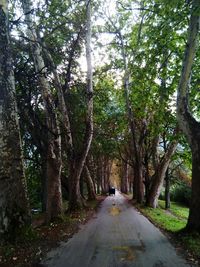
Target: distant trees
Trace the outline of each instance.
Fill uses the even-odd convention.
[[[164,2],[156,5],[150,2],[141,2],[141,5],[135,2],[124,1],[124,4],[116,3],[117,12],[115,16],[111,16],[107,15],[104,31],[110,32],[113,38],[107,51],[110,55],[112,66],[123,74],[120,76],[122,84],[121,88],[124,92],[124,104],[126,108],[126,114],[127,118],[125,127],[129,129],[125,142],[132,148],[129,157],[134,176],[133,183],[133,197],[137,202],[142,203],[146,199],[146,203],[152,207],[156,207],[160,191],[164,183],[165,174],[178,142],[177,135],[173,133],[176,127],[175,114],[171,115],[170,99],[175,91],[174,83],[178,77],[175,71],[172,73],[176,66],[172,67],[176,60],[179,62],[180,58],[175,53],[175,49],[169,36],[170,32],[165,17],[167,13],[172,6],[168,6],[164,7]],[[163,149],[163,137],[164,133],[167,144],[166,149]],[[170,18],[172,24],[178,23],[173,18]],[[137,19],[137,22],[133,22],[134,15]],[[136,16],[134,10],[140,10]],[[172,35],[177,37],[175,30]],[[184,44],[180,41],[180,47]],[[165,43],[168,39],[169,44]]]

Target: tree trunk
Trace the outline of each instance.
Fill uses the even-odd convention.
[[[122,162],[122,166],[121,181],[121,192],[127,194],[128,192],[128,164],[129,163],[125,162],[126,163]]]
[[[70,184],[69,201],[69,206],[68,211],[70,212],[74,210],[78,210],[83,208],[85,205],[84,200],[81,194],[80,187],[80,178],[81,174],[79,174],[79,171],[81,171],[77,169],[73,169],[74,171],[73,176],[70,177]],[[72,174],[72,171],[70,171],[70,174]]]
[[[148,154],[147,151],[144,158],[145,172],[144,176],[145,180],[144,182],[145,184],[145,193],[146,205],[147,203],[147,199],[149,198],[150,186],[150,181],[149,166],[149,161]]]
[[[87,166],[85,164],[84,170],[85,170],[84,174],[85,172],[85,178],[87,186],[88,194],[88,200],[95,200],[96,198],[95,189],[94,184],[92,178],[90,174],[90,172]]]
[[[169,209],[170,207],[170,180],[169,173],[169,169],[167,169],[165,177],[165,209]]]
[[[158,199],[160,195],[161,190],[163,185],[165,174],[170,162],[170,160],[176,149],[178,142],[177,140],[173,140],[169,145],[167,150],[161,161],[158,165],[154,175],[153,175],[151,184],[148,198],[146,204],[147,202],[147,206],[149,206],[153,208],[156,208],[158,204]],[[176,127],[174,135],[177,131],[177,129]]]
[[[97,194],[101,194],[102,192],[101,182],[102,180],[102,169],[100,163],[100,159],[98,158],[96,162],[97,166]]]
[[[199,0],[193,0],[192,5],[190,21],[188,32],[188,38],[185,50],[181,75],[178,88],[177,101],[177,116],[179,124],[184,133],[185,134],[192,151],[192,198],[190,208],[189,216],[187,224],[186,229],[190,231],[196,231],[200,233],[200,215],[198,211],[200,210],[200,180],[199,176],[200,170],[200,124],[192,115],[189,110],[188,103],[188,99],[190,83],[192,67],[195,55],[199,37],[199,26],[200,22],[199,5]]]
[[[6,1],[0,1],[0,134],[0,191],[0,236],[3,240],[5,237],[14,239],[17,231],[21,227],[30,222],[30,215],[25,177],[22,153],[22,148],[16,103],[15,96],[15,87],[10,48],[8,26],[8,8],[7,10],[8,2]]]
[[[134,166],[134,172],[133,189],[133,199],[137,201],[139,203],[143,203],[144,199],[144,192],[143,175],[143,171],[141,159],[138,158],[135,163]]]
[[[199,210],[200,206],[200,181],[199,177],[200,169],[200,152],[199,154],[200,148],[200,136],[199,138],[200,127],[198,130],[198,138],[194,138],[196,139],[194,143],[195,147],[193,147],[192,156],[192,196],[190,205],[190,209],[189,216],[186,228],[189,231],[196,231],[200,233],[200,214]]]
[[[133,199],[135,199],[138,203],[142,203],[144,199],[144,189],[143,180],[142,159],[142,154],[141,145],[139,145],[139,141],[137,137],[136,131],[135,118],[132,109],[129,97],[129,72],[128,67],[123,40],[121,40],[122,44],[122,52],[124,63],[124,68],[125,72],[124,79],[124,90],[126,105],[127,115],[129,124],[129,128],[131,132],[131,139],[133,147],[134,153],[134,175],[135,173],[133,184]]]
[[[80,193],[80,177],[90,148],[93,136],[93,94],[92,75],[91,52],[91,2],[90,0],[86,0],[86,50],[87,72],[87,84],[86,88],[87,98],[87,107],[86,124],[85,137],[84,135],[83,147],[81,152],[81,156],[76,158],[74,165],[75,168],[73,172],[72,182],[73,184],[70,191],[69,208],[69,210],[73,210],[79,208],[84,205]]]
[[[62,204],[61,181],[61,168],[62,164],[61,159],[61,144],[60,131],[58,126],[58,122],[52,97],[49,83],[46,77],[47,77],[46,69],[42,55],[42,48],[39,42],[39,39],[36,33],[35,26],[32,17],[32,12],[33,8],[32,4],[30,0],[21,0],[22,5],[25,16],[25,21],[27,25],[28,29],[28,35],[30,42],[31,51],[34,61],[35,69],[38,75],[38,80],[42,95],[44,104],[44,109],[46,122],[46,126],[48,130],[47,137],[47,150],[46,159],[47,163],[46,172],[46,193],[47,197],[46,202],[46,221],[48,222],[62,214]]]

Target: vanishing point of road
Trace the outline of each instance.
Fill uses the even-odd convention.
[[[177,254],[175,249],[161,232],[132,206],[128,202],[118,191],[115,196],[109,196],[102,202],[101,207],[96,215],[76,234],[67,242],[61,244],[59,248],[50,252],[44,266],[53,267],[137,267],[187,267],[191,266],[184,258]]]

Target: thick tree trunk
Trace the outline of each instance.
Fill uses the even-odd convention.
[[[83,208],[85,205],[84,200],[81,194],[80,185],[80,179],[81,173],[79,176],[79,170],[73,169],[74,171],[73,175],[72,173],[72,171],[70,171],[70,174],[72,174],[72,176],[70,178],[70,183],[69,190],[70,188],[69,197],[69,206],[68,211],[70,212],[74,210],[78,210]]]
[[[170,180],[169,173],[169,169],[167,169],[165,177],[165,209],[169,209],[170,207]]]
[[[144,158],[145,172],[144,177],[145,179],[144,184],[145,182],[145,193],[146,205],[147,203],[147,199],[149,198],[150,186],[150,180],[149,165],[149,159],[147,153],[146,154]]]
[[[143,175],[143,171],[141,159],[139,161],[138,158],[134,165],[134,173],[133,190],[133,199],[137,201],[139,203],[143,203],[144,199],[144,190]]]
[[[192,231],[196,231],[200,233],[200,214],[199,210],[200,206],[200,177],[199,179],[200,173],[200,152],[199,154],[200,148],[200,136],[197,137],[194,143],[195,147],[193,147],[192,158],[192,196],[190,205],[190,209],[188,221],[186,228],[187,230]],[[199,127],[198,132],[200,132],[200,128]]]
[[[196,231],[200,233],[200,215],[198,211],[200,210],[200,175],[199,177],[200,169],[200,124],[192,115],[189,110],[188,103],[188,98],[190,83],[192,67],[194,59],[199,38],[200,19],[199,8],[199,0],[193,0],[192,5],[187,44],[185,50],[181,75],[178,88],[177,101],[177,117],[181,128],[185,134],[192,151],[192,197],[188,222],[186,228],[190,231]]]
[[[147,206],[154,208],[156,208],[158,204],[158,200],[163,184],[165,176],[165,174],[170,162],[170,160],[176,149],[178,142],[177,140],[173,140],[169,145],[167,150],[161,161],[158,165],[154,175],[152,178],[150,189],[147,201],[146,200]],[[177,130],[178,129],[175,129],[175,134]]]
[[[61,181],[61,168],[62,164],[61,159],[61,141],[60,134],[57,117],[50,89],[49,83],[46,77],[47,77],[46,69],[42,55],[42,48],[39,42],[38,36],[37,36],[34,23],[32,17],[32,12],[33,8],[32,4],[30,0],[21,0],[22,5],[25,16],[25,21],[27,25],[28,29],[28,36],[30,39],[30,45],[32,54],[34,61],[35,69],[38,74],[39,87],[40,86],[44,104],[44,109],[46,118],[46,127],[48,128],[47,139],[47,150],[46,159],[47,163],[46,172],[46,197],[47,195],[46,204],[46,221],[48,222],[62,214],[62,204]]]
[[[30,216],[27,192],[22,153],[22,148],[16,103],[15,96],[15,92],[14,75],[12,65],[8,28],[8,18],[7,1],[0,1],[0,189],[0,237],[2,241],[5,237],[15,239],[16,231],[29,222],[30,224]]]

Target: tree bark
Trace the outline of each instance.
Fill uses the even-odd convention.
[[[121,192],[127,194],[128,192],[128,175],[129,173],[128,168],[129,166],[127,162],[122,162],[122,166],[121,179]]]
[[[165,174],[170,162],[170,160],[176,149],[178,142],[178,140],[173,140],[168,146],[167,150],[163,157],[161,161],[158,165],[156,169],[155,173],[152,178],[150,189],[147,201],[146,200],[147,206],[154,208],[156,208],[158,205],[158,199],[160,195],[161,190],[163,185]],[[177,130],[176,128],[174,134],[176,134]]]
[[[73,210],[79,208],[81,208],[84,204],[80,195],[80,177],[83,170],[84,165],[90,148],[93,136],[93,88],[92,81],[93,75],[92,71],[91,48],[91,0],[86,0],[86,50],[87,72],[87,83],[86,88],[87,100],[87,104],[86,125],[85,134],[83,143],[83,147],[79,157],[75,157],[74,164],[73,163],[74,169],[72,179],[72,186],[70,191],[69,206],[69,210]]]
[[[95,200],[96,198],[94,183],[91,176],[90,172],[86,164],[84,167],[85,173],[84,171],[85,175],[85,178],[87,186],[88,194],[88,200]]]
[[[169,169],[167,169],[165,177],[165,209],[169,209],[170,207],[170,180],[169,173]]]
[[[0,1],[0,189],[0,235],[1,239],[8,238],[15,239],[16,231],[28,223],[30,223],[30,215],[26,184],[23,161],[22,148],[16,102],[15,95],[15,86],[13,69],[11,56],[8,27],[8,1]]]
[[[45,115],[46,125],[48,129],[47,138],[47,150],[46,159],[47,163],[46,170],[46,197],[47,195],[46,204],[46,221],[48,222],[51,220],[60,216],[62,212],[62,204],[61,181],[61,169],[62,165],[61,158],[61,141],[60,132],[58,124],[57,116],[50,89],[49,83],[47,79],[46,66],[45,66],[42,54],[42,48],[39,42],[32,16],[33,6],[30,0],[21,0],[22,5],[25,17],[25,21],[28,29],[28,36],[30,40],[30,45],[32,56],[33,56],[35,69],[38,74],[38,82],[41,89],[41,93],[43,98]]]
[[[177,101],[177,116],[179,124],[185,135],[191,148],[192,152],[192,198],[190,208],[189,216],[187,224],[186,229],[190,231],[196,231],[200,233],[200,213],[198,212],[200,208],[200,180],[199,176],[200,170],[200,124],[192,115],[189,110],[188,103],[188,99],[192,67],[196,51],[199,38],[199,34],[200,14],[199,10],[200,0],[193,0],[192,5],[190,21],[188,32],[188,38],[185,50],[181,75],[178,88]]]

